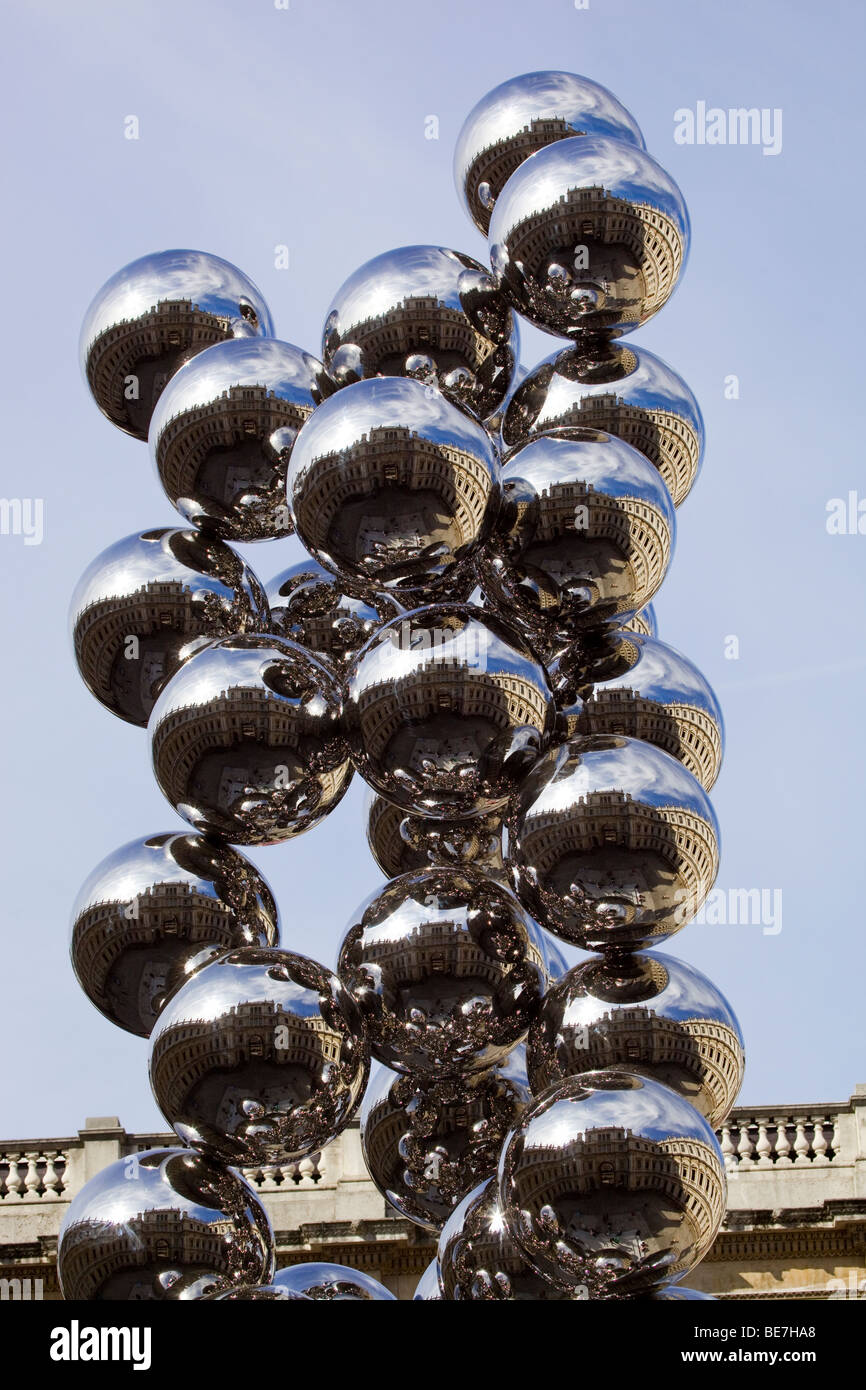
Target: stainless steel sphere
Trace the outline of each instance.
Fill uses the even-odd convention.
[[[339,803],[350,781],[351,766],[341,730],[340,693],[336,679],[320,661],[296,644],[269,635],[252,635],[211,643],[187,663],[163,691],[152,712],[149,729],[155,775],[160,788],[179,814],[199,830],[241,845],[275,844],[312,828]]]
[[[720,773],[724,748],[724,724],[721,709],[712,688],[695,665],[674,648],[652,637],[620,629],[606,631],[595,639],[564,650],[547,667],[556,702],[569,736],[584,734],[623,734],[650,742],[682,762],[708,792]]]
[[[351,587],[372,600],[382,588],[411,603],[414,592],[422,603],[429,589],[454,577],[457,568],[469,561],[488,538],[500,500],[498,455],[482,425],[419,381],[400,378],[376,378],[349,385],[325,402],[302,430],[290,459],[288,496],[294,525],[307,551]]]
[[[508,840],[506,858],[511,863],[517,892],[529,912],[552,933],[588,951],[633,951],[660,944],[694,917],[712,887],[719,864],[719,830],[714,810],[697,780],[673,757],[650,744],[618,735],[574,738],[546,757],[529,777],[507,823]]]
[[[492,615],[466,605],[432,605],[384,625],[358,654],[346,678],[344,720],[354,765],[367,783],[384,798],[410,813],[450,821],[500,812],[551,740],[555,725],[555,707],[543,666],[517,633]]]
[[[87,997],[112,1022],[138,1036],[148,1037],[165,1002],[189,977],[224,950],[245,946],[275,946],[279,944],[278,910],[269,885],[252,863],[227,845],[194,833],[168,832],[129,842],[99,863],[82,886],[72,911],[71,954],[74,972]]]
[[[513,306],[536,327],[560,337],[615,336],[637,329],[663,307],[673,290],[688,255],[690,224],[685,202],[675,182],[653,158],[635,144],[603,136],[590,135],[559,140],[534,153],[511,175],[495,202],[489,229],[491,264]]]
[[[277,575],[266,587],[271,616],[270,630],[280,636],[296,642],[316,654],[328,658],[336,667],[345,668],[360,649],[382,624],[401,613],[401,607],[385,594],[376,595],[375,604],[342,593],[339,579],[310,557]]]
[[[589,959],[578,964],[549,988],[537,1018],[531,1026],[527,1047],[527,1069],[533,1092],[537,1094],[575,1074],[617,1066],[662,1082],[691,1102],[717,1130],[735,1103],[743,1078],[745,1062],[742,1036],[736,1016],[720,991],[696,969],[667,955],[626,955],[608,959]]]
[[[556,436],[538,437],[507,456],[503,470],[503,504],[490,548],[481,557],[477,567],[487,602],[505,615],[517,615],[543,648],[561,646],[589,629],[626,622],[651,599],[664,579],[674,549],[676,522],[671,498],[656,469],[639,453],[619,439],[597,430],[572,431]]]
[[[439,868],[405,874],[375,892],[360,908],[341,945],[337,972],[364,1012],[372,1056],[395,1070],[425,1077],[457,1076],[485,1070],[501,1061],[526,1034],[547,984],[540,952],[531,924],[515,896],[503,885],[469,868]]]
[[[654,638],[658,637],[658,623],[654,607],[652,603],[648,604],[623,625],[624,631],[630,631]]]
[[[525,1068],[525,1052],[521,1044],[496,1068],[468,1077],[440,1078],[428,1082],[418,1076],[402,1076],[383,1068],[367,1089],[361,1111],[361,1142],[365,1161],[372,1180],[397,1213],[427,1230],[438,1234],[454,1207],[470,1189],[495,1172],[503,1141],[531,1098]]]
[[[368,1081],[369,1055],[360,1012],[336,976],[316,962],[292,952],[250,947],[225,953],[196,973],[162,1010],[151,1037],[150,1080],[158,1106],[184,1142],[216,1159],[240,1167],[293,1161],[329,1144],[352,1118]]]
[[[122,430],[141,440],[147,439],[152,412],[167,382],[183,363],[210,346],[235,337],[273,337],[273,326],[269,310],[258,288],[238,268],[212,254],[191,250],[169,250],[140,258],[114,274],[98,292],[85,314],[80,340],[80,358],[83,372],[99,409]]]
[[[58,1240],[58,1276],[65,1301],[190,1300],[239,1286],[267,1282],[274,1271],[274,1237],[269,1218],[252,1187],[240,1174],[178,1146],[132,1153],[103,1169],[75,1195],[63,1219]]]
[[[542,1093],[527,1110],[503,1148],[499,1166],[499,1197],[509,1232],[533,1267],[564,1289],[581,1285],[594,1298],[644,1292],[690,1271],[711,1247],[725,1212],[725,1177],[722,1153],[710,1125],[687,1101],[659,1082],[629,1073],[598,1071],[576,1076]]]
[[[70,605],[70,629],[77,666],[86,686],[108,710],[126,720],[144,728],[159,692],[187,659],[210,640],[245,631],[268,630],[269,616],[264,590],[250,568],[227,544],[189,529],[159,528],[132,534],[110,546],[89,565],[76,586]]]
[[[274,1277],[274,1285],[290,1294],[299,1295],[315,1301],[396,1301],[396,1296],[380,1282],[364,1272],[339,1264],[311,1262],[289,1266],[278,1270]]]
[[[481,869],[486,874],[495,876],[504,874],[502,854],[502,817],[497,813],[465,820],[447,821],[409,815],[370,790],[366,805],[368,845],[375,860],[388,879],[410,871],[435,866],[466,865]]]
[[[645,455],[659,471],[677,507],[686,498],[696,479],[703,459],[705,435],[703,418],[698,403],[686,383],[667,363],[643,347],[623,342],[606,342],[589,345],[571,345],[552,354],[536,366],[513,391],[503,411],[502,430],[503,448],[515,448],[538,436],[575,428],[594,428],[615,435]]]
[[[532,153],[559,140],[580,135],[607,135],[645,149],[643,137],[633,117],[608,89],[587,78],[563,71],[540,71],[511,78],[486,94],[471,111],[459,133],[454,155],[454,175],[458,194],[477,228],[487,236],[492,209],[507,180]]]
[[[286,496],[287,473],[294,443],[303,424],[333,388],[317,358],[290,343],[261,339],[234,340],[209,348],[177,373],[163,392],[151,420],[149,444],[154,466],[168,498],[188,521],[212,533],[237,542],[255,542],[290,534],[291,523]]]
[[[291,1291],[276,1284],[254,1286],[243,1286],[220,1293],[204,1295],[201,1301],[312,1301],[307,1295]]]
[[[412,1301],[444,1301],[439,1279],[438,1261],[434,1258],[425,1269],[417,1285]]]
[[[581,1296],[579,1292],[560,1289],[544,1277],[529,1263],[509,1232],[502,1212],[496,1178],[488,1178],[465,1196],[449,1218],[442,1231],[437,1251],[438,1277],[444,1301],[573,1301]]]
[[[516,317],[488,268],[467,255],[439,246],[417,245],[402,247],[377,256],[356,270],[337,292],[329,308],[323,334],[322,357],[328,371],[340,386],[379,375],[411,377],[429,386],[438,386],[446,397],[482,419],[501,407],[512,385],[519,356],[519,338]]]

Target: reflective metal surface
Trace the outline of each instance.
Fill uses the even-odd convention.
[[[373,1057],[396,1070],[422,1076],[459,1075],[486,1069],[500,1061],[525,1036],[547,984],[533,929],[517,900],[508,888],[470,868],[439,868],[405,874],[378,890],[362,905],[347,932],[339,952],[338,974],[363,1010]]]
[[[445,581],[486,542],[500,501],[498,455],[483,425],[416,380],[378,377],[345,387],[321,406],[301,432],[290,460],[288,497],[293,520],[301,541],[316,559],[371,598],[382,588],[423,602],[430,587]]]
[[[709,792],[721,769],[724,747],[724,724],[721,710],[713,690],[696,666],[678,651],[655,638],[621,630],[609,630],[593,639],[563,651],[547,667],[557,704],[569,736],[581,734],[623,734],[650,742],[677,758]]]
[[[183,1141],[218,1160],[245,1166],[292,1161],[325,1146],[347,1125],[361,1099],[369,1074],[369,1056],[360,1012],[336,976],[316,962],[287,950],[247,948],[226,953],[197,972],[167,1004],[156,1023],[151,1039],[150,1080],[158,1106]]]
[[[257,287],[236,267],[212,254],[191,250],[169,250],[140,258],[118,271],[102,286],[87,310],[80,335],[80,359],[84,374],[99,409],[121,429],[139,439],[146,440],[152,412],[165,385],[180,366],[207,347],[233,337],[273,337],[273,326],[269,310]]]
[[[650,1300],[657,1301],[716,1301],[713,1295],[678,1284],[671,1284],[655,1291],[647,1296]]]
[[[425,1269],[417,1285],[412,1301],[443,1301],[443,1296],[439,1282],[438,1261],[434,1258]]]
[[[658,637],[658,623],[654,607],[652,603],[648,604],[623,625],[625,631],[631,631],[651,637]]]
[[[271,616],[270,630],[280,636],[296,642],[318,655],[325,656],[338,667],[345,667],[381,625],[401,613],[400,606],[384,594],[376,595],[375,604],[343,594],[338,578],[309,557],[294,565],[274,578],[266,587]]]
[[[537,436],[574,428],[594,428],[614,434],[645,455],[658,469],[677,507],[686,498],[696,479],[703,459],[705,435],[703,418],[696,399],[684,380],[664,360],[634,343],[598,342],[561,349],[542,361],[516,386],[503,411],[502,438],[504,448],[514,448]]]
[[[340,386],[378,375],[411,377],[439,389],[455,403],[483,418],[501,407],[513,381],[519,354],[517,319],[487,267],[466,255],[440,246],[416,245],[395,249],[373,258],[354,272],[335,295],[328,312],[323,334],[322,355],[326,368]]]
[[[288,1290],[276,1284],[252,1286],[247,1285],[216,1294],[207,1294],[203,1296],[201,1301],[311,1301],[306,1295]]]
[[[274,946],[279,945],[278,910],[269,885],[252,863],[230,847],[192,832],[168,832],[129,842],[101,861],[82,886],[72,911],[71,956],[76,977],[93,1004],[114,1024],[146,1038],[166,1001],[193,973],[222,951],[243,946]]]
[[[498,814],[453,821],[434,820],[428,817],[406,815],[403,810],[370,791],[366,800],[367,842],[374,858],[388,879],[418,869],[434,866],[467,865],[477,868],[490,875],[500,875],[505,871],[502,856],[502,817]]]
[[[380,1282],[364,1272],[339,1264],[311,1262],[289,1266],[279,1270],[274,1277],[274,1285],[290,1293],[299,1294],[316,1301],[396,1301],[396,1296]]]
[[[590,135],[559,140],[533,154],[511,175],[495,202],[489,229],[491,264],[513,306],[534,325],[556,336],[615,335],[632,331],[653,316],[669,298],[687,258],[690,228],[686,205],[675,182],[655,160],[636,145],[603,136]]]
[[[365,1096],[361,1113],[361,1136],[364,1159],[373,1181],[396,1212],[431,1232],[439,1232],[455,1206],[469,1190],[494,1173],[503,1141],[522,1113],[530,1097],[525,1068],[525,1051],[521,1044],[497,1067],[469,1077],[444,1078],[426,1082],[420,1077],[402,1076],[384,1068],[373,1078]]]
[[[725,1211],[725,1180],[722,1154],[710,1125],[686,1100],[654,1080],[624,1073],[599,1071],[574,1077],[544,1092],[527,1110],[503,1149],[499,1167],[499,1195],[509,1232],[533,1266],[563,1288],[585,1286],[591,1298],[639,1293],[688,1272],[700,1261],[716,1236]]]
[[[252,571],[228,545],[190,529],[157,528],[128,535],[98,555],[81,576],[70,603],[70,630],[78,669],[89,690],[114,714],[141,727],[145,726],[157,696],[181,665],[208,640],[269,627],[268,607],[263,588]]]
[[[585,950],[637,950],[661,942],[693,918],[713,886],[719,863],[719,830],[714,810],[697,780],[671,756],[648,743],[626,737],[598,736],[573,739],[548,755],[530,775],[506,824],[508,835],[506,856],[513,867],[516,890],[527,908],[544,927]]]
[[[559,140],[579,135],[608,135],[645,149],[643,137],[633,117],[609,90],[588,78],[562,71],[539,71],[511,78],[486,94],[471,111],[459,133],[454,155],[454,177],[459,196],[478,229],[487,236],[493,206],[508,178],[533,152]]]
[[[65,1215],[58,1239],[58,1277],[65,1300],[187,1300],[238,1286],[269,1281],[274,1269],[274,1237],[268,1217],[251,1185],[240,1175],[183,1148],[164,1148],[131,1154],[105,1167],[74,1196]]]
[[[572,1301],[577,1295],[556,1287],[529,1264],[508,1230],[501,1208],[496,1180],[491,1178],[478,1185],[464,1198],[449,1218],[441,1234],[438,1249],[438,1277],[445,1301]]]
[[[516,614],[544,646],[561,646],[589,628],[627,621],[650,600],[661,584],[673,554],[676,523],[671,498],[656,469],[626,443],[601,431],[575,431],[536,438],[507,456],[502,474],[503,503],[491,545],[476,566],[487,601],[505,615]]]
[[[627,955],[606,959],[590,959],[579,964],[550,988],[531,1027],[527,1047],[527,1068],[533,1092],[537,1094],[572,1075],[618,1065],[666,1084],[692,1103],[717,1130],[735,1103],[742,1082],[745,1062],[741,1029],[728,1001],[714,985],[694,967],[664,954]]]
[[[166,495],[188,521],[210,532],[238,542],[252,542],[288,535],[292,527],[285,493],[289,461],[301,427],[333,387],[319,361],[301,348],[281,341],[259,338],[251,340],[233,340],[208,349],[176,374],[162,394],[153,414],[149,437],[150,453]]]
[[[433,605],[384,625],[359,654],[347,675],[344,716],[353,762],[367,783],[392,803],[413,814],[449,820],[484,815],[501,810],[550,741],[555,725],[555,708],[544,668],[516,632],[488,613],[466,605]]]
[[[243,845],[278,843],[317,824],[343,797],[352,773],[341,729],[340,692],[335,678],[322,663],[298,645],[273,636],[253,635],[216,641],[193,657],[166,687],[153,709],[149,726],[155,775],[159,786],[177,812],[197,829]]]

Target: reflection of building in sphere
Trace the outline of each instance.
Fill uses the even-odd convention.
[[[486,184],[494,196],[502,189],[510,176],[532,153],[560,139],[569,138],[581,133],[571,124],[560,118],[537,118],[529,121],[519,132],[509,133],[506,139],[494,142],[478,152],[466,173],[464,181],[473,215],[477,216],[479,200],[477,191],[480,184]],[[490,208],[484,208],[485,217]]]
[[[85,683],[107,704],[121,699],[125,709],[138,709],[145,721],[164,678],[177,666],[178,638],[188,638],[202,633],[206,625],[207,609],[199,599],[194,602],[190,584],[175,580],[146,583],[127,596],[112,596],[89,604],[77,615],[74,637],[77,658]],[[137,648],[128,658],[125,645],[130,636],[137,637]],[[227,611],[218,631],[229,630]],[[213,607],[224,608],[218,596],[213,595]]]
[[[607,734],[631,736],[653,744],[678,759],[705,788],[712,786],[718,776],[722,759],[721,733],[717,722],[697,704],[674,701],[654,701],[625,686],[610,689],[598,688],[587,698],[580,713],[574,718],[574,732],[578,734]]]
[[[548,702],[538,685],[515,672],[470,670],[465,659],[443,656],[429,661],[405,677],[382,681],[365,688],[357,698],[358,717],[366,750],[373,759],[380,758],[394,737],[405,731],[408,759],[419,758],[428,764],[432,759],[447,765],[476,761],[492,738],[511,727],[524,726],[544,730],[548,712]]]
[[[219,1126],[230,1133],[250,1123],[250,1116],[242,1106],[248,1097],[266,1104],[270,1098],[278,1109],[284,1109],[289,1093],[297,1104],[309,1100],[313,1087],[312,1080],[326,1064],[339,1064],[344,1043],[343,1036],[318,1013],[301,1018],[283,1009],[278,999],[247,1001],[231,1006],[214,1019],[194,1019],[170,1024],[155,1038],[150,1068],[163,1112],[172,1115],[187,1113],[192,1094],[204,1083],[209,1109],[219,1110]],[[251,1067],[263,1074],[255,1082],[246,1071]],[[262,1084],[265,1068],[272,1077],[272,1085]]]
[[[472,980],[496,990],[509,972],[509,965],[502,956],[492,954],[472,936],[460,918],[426,921],[420,931],[406,933],[397,939],[377,938],[375,927],[364,935],[363,960],[365,967],[383,967],[392,990],[400,997],[404,989],[411,986],[411,993],[405,1001],[414,1006],[421,1002],[426,1010],[434,1014],[447,1013],[466,997],[462,990],[454,998],[451,981]],[[520,956],[527,959],[531,953],[527,948]]]
[[[546,210],[529,216],[511,230],[508,237],[509,261],[523,267],[523,274],[542,285],[547,282],[547,267],[552,254],[564,254],[569,265],[576,245],[587,246],[588,277],[622,305],[621,321],[638,323],[663,305],[676,282],[683,259],[683,237],[674,220],[648,203],[637,203],[608,193],[602,186],[571,188]]]
[[[652,1243],[683,1214],[689,1231],[678,1232],[677,1247],[682,1251],[704,1248],[709,1243],[724,1213],[725,1195],[719,1160],[708,1144],[696,1139],[680,1137],[652,1140],[625,1128],[611,1126],[592,1129],[570,1140],[567,1153],[561,1145],[524,1147],[520,1160],[519,1197],[521,1209],[537,1212],[543,1205],[555,1206],[568,1243],[577,1243],[589,1257],[617,1247],[618,1253],[630,1255],[634,1264],[655,1253]],[[641,1193],[649,1193],[662,1200],[657,1204],[640,1201]],[[628,1204],[628,1195],[635,1194],[634,1207]],[[595,1199],[581,1204],[581,1197]]]
[[[471,544],[479,536],[494,484],[487,463],[464,448],[430,439],[404,427],[383,426],[370,429],[348,448],[315,457],[303,484],[303,513],[308,522],[304,541],[313,551],[324,549],[360,564],[367,555],[398,562],[420,558],[430,545],[446,541],[452,550]]]
[[[99,334],[87,348],[87,378],[95,398],[103,404],[112,419],[130,422],[146,435],[147,425],[156,402],[169,379],[182,363],[205,348],[230,338],[233,332],[230,318],[200,311],[189,301],[162,300],[145,313],[131,320],[121,320]],[[137,377],[133,394],[128,394],[129,376]]]
[[[139,1212],[124,1221],[122,1227],[113,1222],[82,1221],[67,1232],[63,1240],[63,1276],[65,1286],[92,1292],[78,1294],[82,1299],[115,1290],[117,1297],[147,1299],[155,1296],[154,1285],[160,1274],[180,1268],[181,1272],[225,1274],[233,1270],[232,1246],[239,1233],[235,1220],[225,1217],[209,1222],[196,1218],[187,1210],[166,1208]]]
[[[253,491],[284,503],[288,452],[297,433],[312,412],[313,405],[288,400],[262,385],[244,385],[224,389],[214,401],[184,409],[165,423],[156,442],[156,461],[164,487],[171,500],[210,498],[220,507],[229,508]],[[270,441],[277,431],[286,431],[284,448]]]
[[[675,502],[679,503],[689,492],[698,470],[701,453],[701,441],[690,423],[682,416],[671,411],[656,407],[639,406],[611,391],[600,394],[588,394],[571,404],[555,420],[545,419],[545,430],[569,427],[591,428],[609,432],[622,439],[644,455],[657,467]]]
[[[438,371],[445,372],[462,365],[476,373],[496,350],[496,343],[477,330],[463,310],[450,308],[444,301],[433,296],[419,294],[406,296],[401,303],[382,314],[351,325],[346,336],[359,347],[365,359],[366,374],[396,375],[401,373],[407,356],[418,352],[433,355]],[[504,337],[507,342],[510,325],[504,322]]]

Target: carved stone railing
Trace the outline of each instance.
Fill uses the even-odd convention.
[[[794,1166],[809,1167],[846,1161],[840,1130],[841,1107],[796,1107],[785,1110],[735,1110],[718,1134],[727,1169],[742,1172],[750,1168],[765,1168]]]

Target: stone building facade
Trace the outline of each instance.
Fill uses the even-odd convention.
[[[728,1174],[728,1208],[721,1230],[708,1255],[686,1283],[725,1299],[866,1299],[866,1084],[860,1084],[846,1103],[736,1108],[719,1134]],[[277,1237],[279,1266],[317,1259],[346,1264],[372,1273],[404,1299],[409,1299],[434,1247],[420,1228],[394,1214],[371,1182],[363,1160],[356,1124],[319,1155],[294,1164],[247,1171],[269,1211]],[[168,1134],[128,1134],[115,1117],[90,1119],[75,1137],[0,1142],[0,1280],[21,1281],[8,1287],[31,1297],[59,1298],[55,1265],[58,1232],[69,1201],[92,1176],[119,1157],[172,1142]]]

